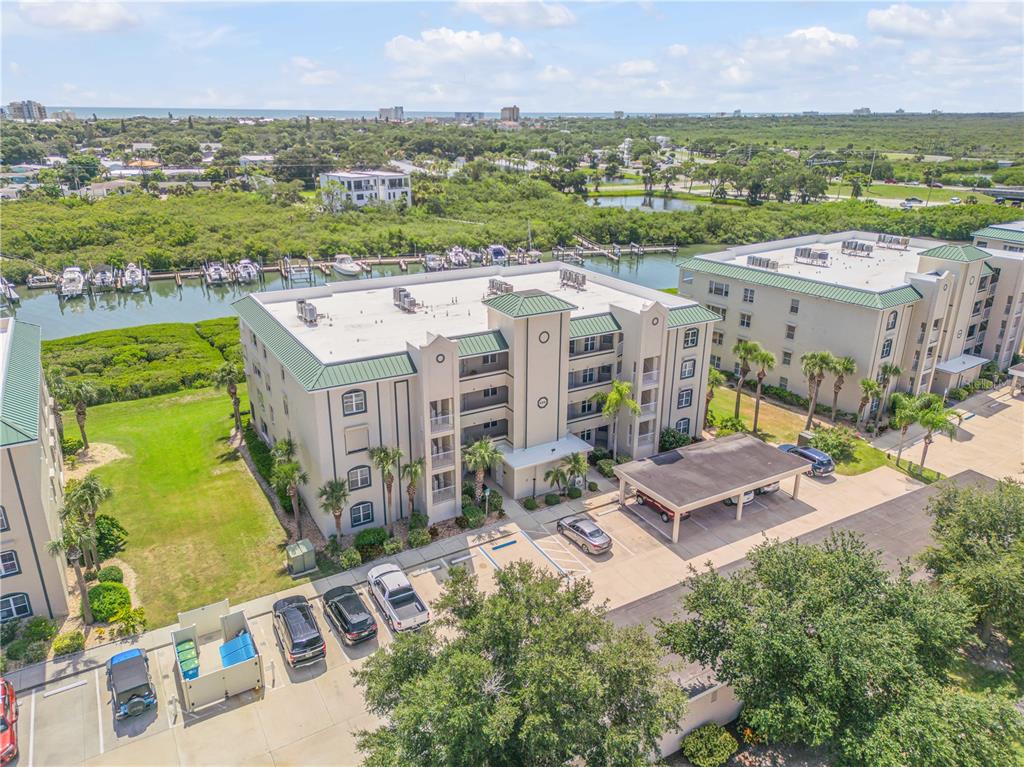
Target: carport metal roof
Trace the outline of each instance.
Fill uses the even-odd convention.
[[[678,538],[678,521],[681,514],[771,483],[803,474],[811,464],[805,459],[783,451],[747,434],[734,434],[724,437],[697,443],[617,466],[614,470],[621,483],[631,485],[674,512],[673,541]],[[742,511],[742,502],[737,508],[737,519]]]

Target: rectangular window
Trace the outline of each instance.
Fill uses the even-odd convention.
[[[712,367],[717,369],[721,369],[721,357],[713,354],[709,356],[709,361]]]
[[[880,357],[884,359],[890,356],[892,348],[892,339],[886,339],[883,343]]]
[[[0,578],[19,574],[21,572],[20,565],[17,554],[14,550],[0,551]]]
[[[743,328],[750,328],[751,326],[752,315],[748,313],[741,313],[739,319],[739,326]]]
[[[579,380],[582,385],[593,383],[596,379],[596,368],[590,368],[583,371],[581,371]]]
[[[587,353],[592,352],[596,349],[597,345],[597,337],[588,337],[583,340],[583,353]]]
[[[709,294],[725,297],[729,297],[729,285],[725,283],[720,283],[713,280],[709,282],[708,290]]]
[[[352,390],[342,395],[343,414],[347,416],[366,412],[367,409],[365,392],[361,390]]]
[[[283,397],[283,410],[286,417],[289,413],[289,409],[287,396]]]
[[[788,378],[784,377],[780,377],[779,382],[779,387],[783,389],[788,389]]]
[[[977,328],[977,324],[973,324],[968,327],[967,334],[967,338],[969,339],[974,337],[976,333]]]
[[[353,505],[350,510],[351,522],[352,527],[360,526],[372,523],[374,518],[372,502],[365,501]]]
[[[10,528],[9,523],[5,508],[4,506],[0,505],[0,532],[7,532]]]
[[[367,487],[371,485],[371,474],[369,466],[358,466],[348,471],[348,484],[350,490],[355,490]]]
[[[712,336],[712,343],[716,345],[723,345],[724,341],[724,331],[714,330]]]
[[[681,365],[680,375],[680,379],[692,378],[695,373],[695,358],[690,358],[683,361]]]
[[[14,593],[0,598],[0,622],[28,617],[32,615],[32,611],[29,600],[27,595],[22,593]]]
[[[692,348],[698,346],[699,330],[695,328],[690,328],[685,331],[683,337],[683,348]]]
[[[785,338],[788,340],[795,340],[796,326],[791,324],[786,324]]]
[[[755,297],[755,293],[754,289],[750,288],[743,288],[743,297],[742,299],[744,303],[754,303]]]
[[[792,359],[792,352],[788,351],[783,351],[782,358],[782,364],[787,366],[791,365]]]
[[[740,374],[741,366],[739,362],[737,361],[738,362],[734,362],[733,374],[738,377]]]
[[[677,400],[677,408],[681,408],[691,407],[693,396],[693,389],[686,389],[678,391]]]
[[[711,311],[717,313],[722,320],[725,320],[727,315],[727,309],[723,307],[718,306],[711,304],[707,304],[706,307]]]
[[[791,299],[789,312],[794,315],[799,313],[799,309],[800,303],[798,299]]]
[[[588,414],[594,412],[595,403],[592,399],[588,399],[579,403],[579,414]]]
[[[488,387],[483,390],[482,395],[485,398],[490,398],[498,396],[498,387]]]
[[[675,426],[676,430],[688,434],[690,431],[690,418],[684,417],[676,421]]]
[[[593,429],[585,429],[578,434],[579,438],[586,442],[592,443],[593,439]]]
[[[481,365],[485,366],[490,365],[497,364],[498,360],[498,355],[494,353],[482,355],[481,360]]]

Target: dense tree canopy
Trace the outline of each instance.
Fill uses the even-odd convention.
[[[646,767],[662,733],[675,728],[685,707],[685,693],[665,676],[660,649],[641,628],[614,629],[598,607],[590,605],[592,590],[586,579],[567,582],[520,561],[496,573],[497,590],[488,596],[480,591],[475,577],[456,567],[434,607],[445,630],[431,628],[398,636],[394,643],[372,655],[356,674],[370,712],[386,718],[388,724],[360,735],[359,746],[366,756],[364,764],[374,767],[518,767],[522,765],[552,767],[578,763],[594,767]]]

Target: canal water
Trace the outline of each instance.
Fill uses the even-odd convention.
[[[252,291],[282,289],[289,286],[278,273],[266,273],[264,284],[207,287],[198,279],[186,279],[180,288],[171,280],[152,280],[149,292],[130,294],[111,292],[60,302],[54,290],[28,290],[23,284],[17,287],[22,302],[11,312],[20,320],[41,325],[43,338],[50,339],[91,332],[146,324],[172,322],[191,322],[233,315],[230,304]],[[631,259],[625,253],[619,265],[602,257],[587,259],[586,268],[649,287],[658,288],[675,287],[678,282],[678,263],[688,254],[708,250],[710,246],[692,246],[675,255],[666,253],[649,254],[640,259]],[[400,273],[398,266],[377,266],[366,277],[388,276]],[[332,273],[328,281],[362,279],[342,277]],[[318,284],[324,284],[324,275],[317,274]],[[413,272],[421,267],[411,266]]]
[[[679,199],[654,196],[650,197],[645,197],[641,195],[616,195],[610,196],[591,197],[587,200],[587,204],[593,207],[617,207],[629,210],[637,210],[651,212],[692,211],[696,209],[696,204]]]

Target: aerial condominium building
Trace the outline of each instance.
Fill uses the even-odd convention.
[[[1024,254],[1001,246],[1024,245],[1024,227],[1020,224],[990,227],[975,234],[975,245],[951,244],[931,240],[855,231],[801,237],[727,249],[687,260],[681,267],[679,293],[699,301],[720,316],[712,337],[710,364],[736,374],[741,366],[732,351],[737,340],[755,341],[774,354],[777,363],[765,381],[807,396],[808,384],[801,371],[801,356],[815,350],[854,358],[857,369],[840,390],[839,408],[855,413],[860,397],[858,379],[879,376],[884,363],[898,366],[902,374],[889,387],[903,391],[942,393],[973,381],[990,359],[1006,369],[1021,343],[1021,311],[1024,304]],[[819,401],[830,403],[833,377],[827,375]]]
[[[320,185],[326,202],[337,211],[347,205],[359,207],[375,202],[394,203],[403,200],[408,204],[412,204],[411,178],[408,173],[383,170],[362,171],[342,170],[336,170],[320,174]]]
[[[68,614],[67,584],[64,565],[46,552],[46,543],[60,537],[59,510],[63,503],[62,453],[57,434],[52,401],[46,388],[40,361],[40,327],[9,318],[0,318],[0,484],[0,622],[37,615],[53,618]]]
[[[381,475],[369,458],[370,447],[400,447],[404,463],[423,457],[426,469],[417,488],[416,508],[435,521],[458,515],[462,489],[464,448],[483,438],[492,438],[503,457],[490,471],[491,481],[516,499],[549,491],[544,473],[571,453],[618,444],[619,452],[643,457],[657,450],[659,430],[668,426],[698,436],[703,420],[710,329],[718,316],[691,301],[583,270],[550,263],[506,268],[492,267],[355,281],[297,290],[253,294],[237,302],[253,423],[264,441],[292,438],[310,482],[300,490],[308,508],[318,509],[317,489],[329,479],[347,480],[350,493],[344,531],[389,521]],[[616,379],[631,382],[639,413],[623,410],[612,424],[602,416],[599,393],[608,392]],[[405,481],[396,484],[392,501],[397,519],[409,515]],[[325,531],[334,527],[329,515],[313,514]]]

